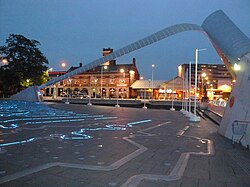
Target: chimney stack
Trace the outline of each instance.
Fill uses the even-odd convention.
[[[134,57],[132,61],[134,66],[136,66],[136,59]]]

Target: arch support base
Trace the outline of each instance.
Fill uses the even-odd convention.
[[[242,57],[239,64],[241,68],[237,75],[237,78],[232,91],[222,119],[219,130],[219,133],[224,136],[230,139],[232,139],[233,134],[234,135],[233,131],[233,127],[232,125],[235,120],[242,121],[250,121],[250,53],[246,54],[243,58]],[[241,144],[246,147],[249,147],[250,143],[250,125],[247,126],[246,133],[241,140]]]
[[[39,90],[37,86],[34,86],[27,88],[16,94],[10,97],[11,100],[25,101],[29,101],[38,102],[42,101],[42,95]]]

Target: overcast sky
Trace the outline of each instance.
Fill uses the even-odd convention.
[[[115,50],[149,35],[160,30],[175,24],[184,23],[193,23],[201,25],[207,16],[215,11],[220,9],[224,11],[239,28],[250,38],[250,0],[142,0],[34,0],[0,0],[0,45],[4,45],[4,43],[9,34],[20,34],[30,39],[38,40],[41,44],[40,48],[49,61],[49,66],[56,70],[63,70],[60,66],[61,61],[67,61],[67,69],[71,66],[78,66],[80,62],[86,64],[102,56],[102,48],[106,48],[110,47]],[[195,51],[196,48],[206,48],[207,50],[199,53],[199,63],[206,63],[221,64],[219,57],[208,40],[203,34],[194,32],[184,32],[171,37],[126,55],[117,59],[117,63],[131,63],[133,57],[137,58],[137,66],[141,75],[148,79],[151,77],[151,64],[155,64],[155,79],[162,80],[168,80],[177,75],[177,66],[190,61],[194,61]]]

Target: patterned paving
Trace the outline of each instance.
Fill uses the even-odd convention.
[[[36,103],[5,101],[0,101],[0,149],[0,186],[93,186],[97,187],[106,186],[170,186],[199,186],[200,175],[206,175],[206,180],[211,175],[208,166],[204,164],[204,171],[196,173],[196,169],[189,169],[198,164],[193,162],[194,158],[217,160],[210,156],[214,154],[213,143],[207,136],[216,132],[216,128],[205,123],[196,124],[188,123],[187,119],[178,112],[162,110],[148,110],[128,108],[121,108],[55,104],[48,105]],[[246,178],[246,172],[240,166],[234,167]],[[186,180],[189,173],[199,178],[193,178]],[[201,184],[208,184],[215,185],[212,181],[205,181]],[[243,184],[238,186],[245,186],[245,180]]]

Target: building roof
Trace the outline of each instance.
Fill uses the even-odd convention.
[[[152,88],[152,81],[150,80],[136,80],[131,86],[132,89],[139,89]],[[153,88],[156,89],[160,88],[160,85],[166,81],[163,80],[153,80]]]
[[[67,73],[65,72],[67,71],[50,71],[48,72],[49,76],[59,76]]]
[[[172,79],[161,84],[161,87],[167,89],[182,90],[183,88],[183,79],[180,77],[179,76],[172,78]]]
[[[127,73],[131,70],[134,70],[134,66],[135,68],[134,64],[118,64],[114,65],[107,65],[108,68],[104,70],[103,68],[103,72],[120,72],[120,69],[124,69],[125,73]],[[101,72],[101,67],[103,66],[98,66],[94,68],[87,71],[88,72]],[[67,72],[73,71],[74,70],[80,67],[74,67],[72,66]]]

